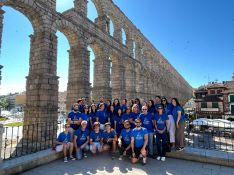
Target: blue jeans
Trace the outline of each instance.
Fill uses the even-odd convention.
[[[148,143],[149,155],[153,155],[153,137],[154,133],[148,133]]]
[[[165,157],[166,153],[166,151],[167,137],[166,132],[162,133],[164,134],[156,133],[156,138],[157,148],[158,156],[163,157]]]
[[[89,145],[86,145],[85,148],[81,149],[79,149],[76,153],[76,158],[79,160],[81,160],[83,156],[84,152],[89,150]]]

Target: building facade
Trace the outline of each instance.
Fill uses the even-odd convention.
[[[200,118],[202,117],[215,119],[213,118],[224,118],[225,115],[226,117],[234,115],[234,74],[231,81],[224,81],[221,83],[215,82],[211,82],[208,84],[204,86],[199,87],[195,92],[196,112],[198,117]]]

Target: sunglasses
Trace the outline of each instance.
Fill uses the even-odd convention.
[[[148,109],[143,109],[141,110],[146,111]]]
[[[65,128],[70,128],[70,126],[65,126]]]

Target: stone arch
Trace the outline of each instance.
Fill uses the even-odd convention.
[[[106,12],[105,7],[103,3],[105,3],[105,2],[98,0],[91,0],[95,6],[98,14],[98,17],[106,15]]]
[[[109,7],[107,8],[107,12],[106,12],[109,18],[112,20],[114,29],[114,33],[113,37],[121,43],[122,43],[122,31],[121,31],[123,27],[121,19],[119,17],[118,11],[115,10],[117,9],[113,9]]]
[[[112,20],[113,28],[113,37],[114,35],[114,34],[118,27],[117,28],[118,21],[117,23],[118,20],[114,13],[110,11],[107,12],[107,16],[110,20],[111,22]]]
[[[121,28],[121,37],[122,41],[121,39],[122,42],[120,42],[124,45],[128,44],[127,43],[127,36],[126,32],[124,28]]]
[[[2,6],[0,6],[0,48],[0,55],[5,58],[1,63],[6,69],[6,72],[4,74],[7,78],[3,77],[3,85],[1,89],[2,93],[8,93],[14,91],[17,83],[17,91],[21,92],[25,91],[26,85],[26,76],[28,76],[30,67],[30,48],[31,44],[30,41],[33,35],[32,35],[35,31],[37,26],[34,25],[31,18],[29,18],[29,15],[25,8],[19,9],[17,5],[15,5],[4,3],[0,4],[4,6],[2,11]],[[4,32],[8,29],[4,27],[7,26],[9,21],[19,20],[19,19],[24,21],[25,23],[24,27],[27,26],[27,32],[20,33],[23,30],[18,27],[10,29],[10,31],[15,33],[12,35],[16,35],[16,29],[17,31],[17,37],[14,37],[14,41],[8,41],[8,39],[10,32]],[[8,11],[10,15],[12,12],[17,16],[15,19],[11,18],[9,20]],[[27,47],[21,46],[22,40]],[[17,49],[17,57],[15,57],[15,49]],[[19,36],[24,38],[23,40],[18,38]],[[14,60],[17,64],[12,64]],[[24,69],[22,69],[22,65],[25,65]],[[17,75],[18,70],[21,72]],[[19,45],[17,48],[14,46]],[[2,52],[4,48],[4,52]],[[1,76],[0,79],[1,82]],[[8,15],[8,20],[7,18]]]
[[[35,124],[47,123],[57,121],[58,93],[58,78],[55,73],[56,71],[55,52],[57,45],[57,39],[55,33],[51,33],[50,30],[47,30],[46,25],[51,25],[51,19],[45,18],[45,12],[43,6],[37,1],[31,1],[17,0],[19,1],[12,0],[8,0],[0,4],[2,6],[8,6],[22,13],[28,18],[32,25],[34,33],[30,37],[31,41],[30,48],[30,64],[29,73],[26,79],[26,104],[24,110],[24,125]],[[31,142],[30,138],[36,137],[36,134],[29,131],[31,130],[28,126],[23,132],[23,138],[27,139]],[[40,128],[40,132],[46,135],[51,135],[55,136],[57,134],[53,131],[49,132],[44,128]],[[33,144],[33,148],[38,145]],[[56,128],[57,124],[53,126]]]
[[[19,0],[19,1],[8,0],[0,4],[2,6],[8,6],[20,12],[26,16],[32,25],[33,27],[34,33],[36,33],[39,29],[40,31],[41,26],[43,26],[43,21],[42,17],[41,10],[42,9],[38,8],[37,3],[33,3],[33,4],[28,2],[28,1]]]
[[[79,32],[75,26],[71,23],[62,19],[59,19],[55,21],[52,26],[52,30],[55,32],[57,32],[57,30],[63,33],[67,38],[69,42],[70,46],[70,47],[75,46],[80,46],[79,38],[81,38],[81,36]]]
[[[111,99],[111,74],[111,60],[108,58],[110,57],[109,50],[110,50],[108,46],[100,40],[99,40],[92,37],[90,38],[89,39],[89,45],[92,49],[94,53],[95,57],[94,62],[94,82],[92,92],[92,96],[94,101],[98,101],[99,97],[103,96],[106,99]]]
[[[70,46],[69,55],[68,81],[67,87],[67,91],[66,110],[69,111],[71,107],[71,106],[78,98],[85,97],[89,98],[91,87],[89,81],[89,67],[90,65],[88,61],[89,61],[89,52],[87,46],[87,38],[84,33],[81,33],[79,29],[70,22],[63,19],[58,19],[53,23],[52,27],[52,31],[59,31],[63,33],[66,37],[68,41]]]

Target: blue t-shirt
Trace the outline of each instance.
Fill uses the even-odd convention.
[[[166,126],[166,120],[169,120],[168,116],[165,112],[161,115],[160,116],[157,112],[155,115],[156,125],[158,130],[163,130]]]
[[[100,141],[102,137],[102,132],[100,131],[97,133],[95,133],[94,129],[92,132],[91,130],[90,136],[90,140],[91,138],[93,142],[100,142]]]
[[[111,126],[113,127],[114,125],[114,114],[110,111],[106,113],[106,114],[108,118],[109,119],[110,119]]]
[[[87,121],[87,126],[89,129],[90,125],[90,118],[89,114],[82,113],[81,116],[82,122],[83,120]]]
[[[129,113],[130,114],[124,113],[122,116],[122,121],[125,122],[123,121],[131,119],[131,114]]]
[[[106,130],[104,132],[103,130],[102,136],[104,143],[108,143],[107,142],[109,138],[114,138],[116,135],[116,133],[114,129],[112,129],[109,134]]]
[[[126,104],[121,106],[121,110],[125,113],[127,109],[127,105]]]
[[[67,143],[71,141],[71,135],[69,131],[66,135],[65,132],[61,132],[58,137],[57,140],[60,142]]]
[[[78,110],[77,112],[71,111],[70,113],[69,111],[68,118],[71,118],[72,121],[77,121],[81,118],[81,114]],[[77,130],[78,129],[80,125],[76,124],[71,124],[70,126],[75,130]]]
[[[181,106],[174,106],[173,111],[172,109],[172,113],[175,123],[177,121],[178,115],[178,111],[181,111],[181,114],[180,121],[184,121],[185,119],[184,120],[184,115],[183,115]]]
[[[84,106],[86,106],[82,104],[78,106],[80,107],[78,108],[79,112],[83,113],[84,111]]]
[[[113,110],[114,115],[118,115],[118,110],[121,109],[120,106],[116,105],[114,105],[114,112]]]
[[[135,128],[133,129],[131,134],[131,138],[134,138],[134,144],[136,148],[139,148],[143,146],[144,144],[144,137],[147,133],[148,135],[148,132],[146,128],[141,127],[141,129],[139,129],[139,130]]]
[[[172,115],[173,105],[170,103],[168,103],[164,108],[164,112],[168,115]]]
[[[80,127],[75,133],[75,136],[77,136],[77,141],[76,139],[77,146],[80,146],[84,144],[87,140],[89,136],[89,131],[86,127],[85,131],[82,131]]]
[[[143,113],[141,113],[139,117],[140,118],[142,123],[142,127],[146,128],[149,133],[155,132],[154,131],[153,121],[151,120],[154,120],[154,116],[150,113],[147,113],[146,115]]]
[[[107,121],[107,114],[106,116],[105,111],[102,111],[98,110],[96,114],[96,118],[97,117],[99,122],[101,123],[99,124],[105,124]]]
[[[116,131],[119,135],[120,134],[122,127],[122,116],[114,116],[114,120],[116,123]]]
[[[122,138],[125,143],[126,145],[127,143],[127,145],[131,143],[131,136],[132,130],[130,129],[127,133],[127,130],[126,129],[122,129],[121,134],[120,132],[120,136],[122,136]]]
[[[89,115],[91,117],[92,121],[92,123],[96,122],[96,112],[90,112]]]
[[[148,110],[148,112],[152,114],[152,113],[155,114],[156,112],[155,106],[153,104]]]
[[[136,118],[139,118],[140,113],[137,113],[134,112],[130,113],[130,120],[131,118],[133,122],[134,122]],[[131,123],[131,127],[132,129],[135,128],[135,124],[134,123]]]

